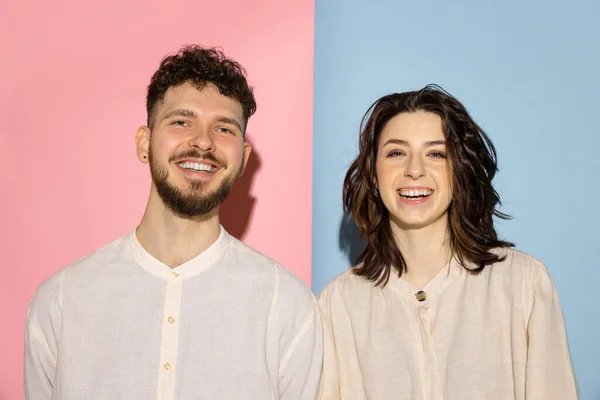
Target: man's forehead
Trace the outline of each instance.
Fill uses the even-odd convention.
[[[194,110],[196,114],[200,115],[205,114],[213,114],[224,115],[233,118],[239,119],[240,125],[242,121],[243,112],[241,104],[236,100],[223,95],[219,91],[217,87],[210,83],[206,84],[200,89],[187,81],[186,83],[171,88],[167,91],[160,107],[159,114],[162,117],[167,114],[172,110],[181,108]]]

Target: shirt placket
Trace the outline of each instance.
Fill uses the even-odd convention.
[[[178,342],[181,311],[181,305],[183,281],[179,273],[173,269],[167,280],[165,291],[165,298],[163,312],[163,318],[160,357],[160,365],[158,381],[158,392],[157,399],[162,400],[175,400],[175,384],[177,367]]]
[[[437,365],[436,361],[433,334],[433,329],[434,309],[432,309],[432,305],[425,292],[420,291],[415,297],[414,308],[414,314],[418,323],[422,350],[420,363],[421,369],[423,389],[423,398],[427,400],[441,400],[441,393],[438,387]]]

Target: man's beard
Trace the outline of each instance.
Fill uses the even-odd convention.
[[[188,189],[181,189],[172,185],[168,180],[169,170],[154,159],[150,146],[149,155],[148,153],[150,167],[151,177],[159,195],[165,205],[176,214],[185,218],[192,218],[208,214],[220,205],[228,196],[232,187],[235,182],[243,172],[243,165],[237,171],[226,177],[218,188],[209,193],[202,193],[207,183],[201,180],[195,180],[189,183]],[[193,158],[204,159],[216,163],[219,167],[224,169],[226,166],[224,162],[220,161],[211,153],[202,153],[194,150],[172,157],[169,162],[175,159]]]

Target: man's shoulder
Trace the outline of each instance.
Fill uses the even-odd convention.
[[[79,258],[55,272],[40,285],[38,291],[48,290],[48,287],[56,287],[58,283],[82,274],[86,275],[100,269],[105,272],[111,265],[115,265],[118,260],[122,258],[123,251],[127,241],[127,236],[123,236],[106,244]]]
[[[299,301],[303,299],[310,302],[314,301],[315,297],[307,284],[287,268],[254,248],[232,237],[230,248],[228,252],[230,257],[239,257],[240,263],[244,269],[252,269],[253,273],[257,273],[262,276],[268,276],[274,280],[276,284],[279,300],[283,300],[287,299]]]
[[[49,307],[62,307],[62,293],[65,282],[82,282],[76,278],[80,276],[89,276],[98,266],[110,264],[110,260],[116,258],[116,255],[120,252],[125,241],[125,237],[121,237],[83,256],[71,263],[54,272],[41,283],[37,288],[28,308],[28,317],[33,317],[34,314],[47,312]]]
[[[124,251],[126,251],[129,234],[112,241],[104,245],[81,257],[63,268],[67,276],[73,274],[91,272],[96,269],[100,268],[104,271],[114,265],[123,258]]]

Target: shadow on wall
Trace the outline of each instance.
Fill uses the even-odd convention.
[[[366,243],[366,240],[360,238],[359,231],[354,221],[350,215],[344,213],[340,222],[339,237],[339,248],[346,256],[350,267],[356,265],[356,260],[365,247]]]
[[[256,200],[251,194],[252,183],[256,174],[260,169],[261,164],[259,155],[255,151],[253,145],[252,150],[244,173],[233,186],[229,196],[225,202],[220,206],[220,219],[221,223],[228,233],[240,240],[243,240],[248,228]],[[251,141],[248,137],[246,140],[252,145]]]

